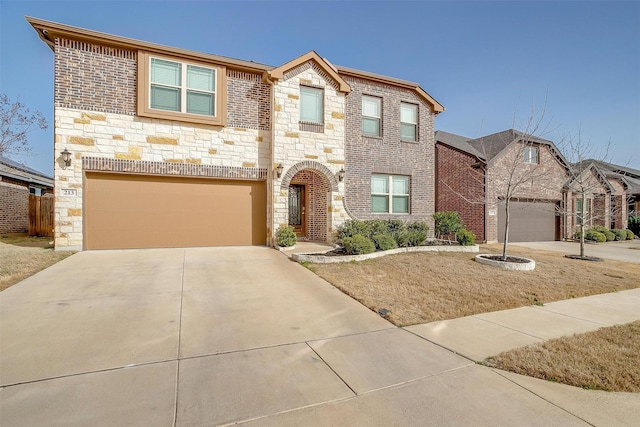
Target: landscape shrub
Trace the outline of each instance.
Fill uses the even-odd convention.
[[[345,249],[345,252],[350,255],[368,254],[369,253],[375,252],[376,247],[372,240],[360,234],[356,234],[352,236],[342,239],[342,243]]]
[[[626,229],[626,240],[633,240],[635,237],[634,233],[630,229]]]
[[[281,226],[276,233],[276,245],[282,247],[287,247],[294,246],[297,241],[297,238],[294,230],[292,226]]]
[[[403,231],[405,230],[405,224],[403,221],[399,220],[387,220],[387,233],[393,237],[397,240],[397,236]]]
[[[626,230],[618,229],[612,229],[614,230],[610,230],[614,233],[615,237],[615,241],[621,241],[626,240]]]
[[[640,236],[640,216],[635,215],[637,216],[629,216],[628,221],[628,229],[632,231],[635,235]]]
[[[375,234],[372,238],[376,248],[383,251],[397,248],[398,247],[395,239],[391,235],[387,234]]]
[[[476,236],[471,231],[464,229],[466,228],[461,228],[456,234],[456,238],[459,244],[463,246],[470,246],[475,244],[475,240]]]
[[[602,233],[593,229],[591,229],[585,232],[585,240],[588,240],[597,242],[602,243],[607,241],[606,235]]]
[[[407,229],[397,234],[396,241],[399,247],[404,247],[419,246],[423,244],[426,240],[427,236],[427,232],[414,229],[413,230]]]
[[[605,235],[606,240],[607,242],[616,240],[615,239],[615,234],[610,230],[602,226],[592,226],[591,230],[599,232]]]
[[[373,236],[377,235],[388,234],[388,220],[377,219],[379,220],[370,220],[366,221],[368,224],[368,230],[369,234],[367,237],[373,238]]]
[[[346,238],[352,237],[356,235],[360,235],[370,237],[369,225],[366,221],[354,220],[348,220],[338,227],[337,232],[338,241],[342,241]]]
[[[445,236],[449,236],[452,234],[456,234],[459,230],[463,229],[463,224],[458,212],[452,211],[443,211],[441,212],[437,212],[433,214],[434,224],[435,222],[434,229],[437,238],[442,238]]]

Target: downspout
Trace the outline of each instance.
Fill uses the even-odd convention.
[[[274,82],[270,77],[270,71],[265,71],[262,76],[262,80],[270,85],[271,93],[270,120],[270,131],[271,135],[270,148],[270,163],[267,172],[267,209],[268,214],[267,217],[267,246],[274,246],[275,244],[274,240],[275,230],[273,230],[275,216],[274,207],[275,187],[274,182],[275,178],[274,174],[275,166],[275,130],[274,126],[275,114],[275,95]]]

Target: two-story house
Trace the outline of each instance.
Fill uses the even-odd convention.
[[[348,218],[396,218],[429,221],[434,210],[434,116],[445,109],[417,84],[336,66],[312,51],[277,67],[164,46],[36,19],[27,19],[54,54],[54,130],[56,217],[55,240],[57,248],[94,249],[272,244],[277,227],[291,224],[302,239],[331,241],[334,229]]]

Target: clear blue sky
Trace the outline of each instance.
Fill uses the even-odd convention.
[[[506,129],[525,120],[532,105],[546,105],[546,123],[552,131],[544,136],[557,142],[562,134],[575,134],[580,127],[583,138],[599,149],[611,142],[610,161],[640,169],[640,2],[589,2],[501,1],[449,2],[429,1],[395,2],[272,1],[173,1],[0,1],[0,91],[43,112],[51,124],[47,131],[30,134],[35,155],[16,159],[51,175],[53,168],[53,54],[24,19],[25,15],[131,38],[277,66],[313,49],[335,64],[417,82],[448,109],[437,117],[435,128],[475,138]]]

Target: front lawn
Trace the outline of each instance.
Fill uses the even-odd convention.
[[[390,310],[387,318],[396,325],[403,326],[461,317],[475,314],[555,301],[640,287],[640,265],[607,260],[603,264],[569,259],[560,254],[553,252],[521,248],[511,246],[510,254],[533,258],[536,262],[536,270],[529,272],[504,271],[493,267],[481,265],[474,261],[475,254],[463,253],[411,253],[395,255],[359,262],[335,264],[311,264],[309,268],[341,290],[374,311],[382,309]],[[481,253],[499,253],[502,245],[482,245]]]
[[[52,265],[70,256],[74,252],[55,252],[50,243],[53,238],[47,237],[43,238],[35,237],[28,237],[24,235],[14,234],[0,236],[0,291],[1,291]]]

